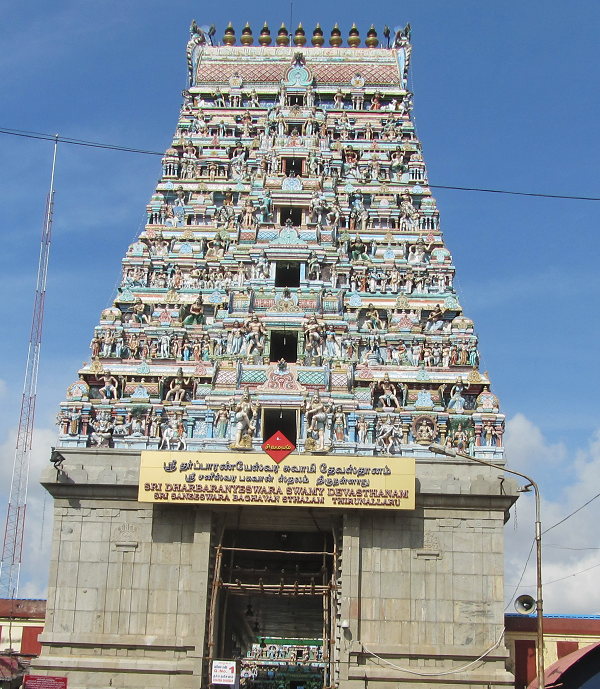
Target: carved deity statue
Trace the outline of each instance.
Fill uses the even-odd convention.
[[[235,407],[235,437],[234,441],[230,446],[231,449],[251,449],[252,445],[252,438],[256,430],[258,417],[258,405],[252,403],[248,387],[246,388],[239,403]]]
[[[377,386],[376,389],[381,391],[379,398],[379,404],[383,407],[392,407],[392,405],[396,408],[400,408],[400,404],[397,395],[397,388],[391,381],[387,372]]]
[[[305,400],[306,438],[305,446],[308,451],[322,452],[325,451],[325,431],[328,416],[329,406],[321,400],[318,390],[316,390],[313,396],[310,400]]]

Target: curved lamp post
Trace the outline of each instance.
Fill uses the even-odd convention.
[[[540,496],[538,486],[531,478],[524,474],[513,470],[475,457],[440,444],[429,444],[430,452],[454,458],[460,457],[524,478],[528,483],[519,489],[519,492],[529,492],[532,487],[535,494],[535,528],[536,558],[537,598],[536,602],[537,622],[537,666],[538,688],[545,689],[544,656],[543,617],[542,572],[542,554],[540,506]]]

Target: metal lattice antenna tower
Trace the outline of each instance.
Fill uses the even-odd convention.
[[[24,531],[27,494],[34,421],[38,374],[48,265],[51,236],[54,199],[54,177],[58,138],[58,134],[55,138],[50,188],[47,198],[41,241],[36,290],[24,385],[15,453],[0,570],[0,597],[15,598],[18,590]]]

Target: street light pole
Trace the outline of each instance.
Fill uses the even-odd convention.
[[[540,496],[538,486],[531,478],[524,474],[508,468],[486,461],[465,453],[459,452],[442,444],[432,444],[428,447],[433,453],[453,457],[462,457],[486,466],[524,478],[529,483],[520,490],[527,492],[533,487],[535,495],[535,528],[537,591],[536,595],[537,629],[537,667],[538,689],[545,689],[544,652],[543,623],[543,601],[542,578],[542,544],[541,539],[542,533],[540,511]]]

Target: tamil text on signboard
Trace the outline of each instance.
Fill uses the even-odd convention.
[[[235,661],[214,660],[212,664],[211,683],[218,685],[234,685],[236,682],[236,665]]]
[[[24,689],[67,689],[67,678],[64,677],[33,675],[25,675],[23,685]]]
[[[413,458],[404,457],[306,456],[291,454],[278,464],[265,454],[208,453],[142,451],[138,500],[146,502],[187,504],[194,503],[214,504],[343,507],[390,509],[415,509],[415,463]]]

